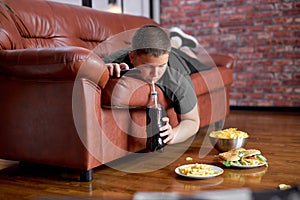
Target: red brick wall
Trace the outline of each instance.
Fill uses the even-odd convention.
[[[234,83],[230,92],[231,99],[230,104],[234,106],[265,106],[296,107],[300,107],[300,2],[293,0],[225,0],[221,1],[211,0],[161,0],[161,24],[165,27],[170,27],[177,26],[186,32],[195,36],[201,45],[210,53],[230,54],[235,60],[234,73]]]

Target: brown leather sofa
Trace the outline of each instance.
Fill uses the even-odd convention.
[[[150,88],[137,79],[127,77],[120,79],[109,78],[108,72],[100,57],[107,54],[106,50],[97,47],[118,33],[136,28],[146,24],[157,24],[149,18],[115,14],[97,11],[89,8],[40,0],[3,0],[14,10],[12,15],[2,4],[0,9],[6,17],[0,15],[0,111],[0,158],[5,159],[59,166],[81,170],[81,181],[92,181],[92,169],[96,167],[145,148],[146,135],[145,128],[145,106],[147,105]],[[232,81],[232,69],[233,61],[231,57],[224,55],[210,55],[217,67],[210,70],[191,75],[198,99],[201,127],[217,124],[220,128],[224,119],[229,113],[229,88]],[[160,98],[160,102],[166,109],[172,125],[176,125],[178,121],[175,113],[170,103],[158,88]]]

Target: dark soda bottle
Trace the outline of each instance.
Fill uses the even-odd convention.
[[[146,146],[147,150],[152,152],[155,151],[163,152],[164,150],[164,141],[163,143],[164,138],[161,137],[160,134],[159,128],[165,125],[165,122],[162,121],[162,118],[167,115],[161,105],[157,103],[157,95],[158,95],[156,91],[152,91],[151,94],[151,101],[146,110],[146,120],[147,128],[146,126],[147,136],[147,141]]]

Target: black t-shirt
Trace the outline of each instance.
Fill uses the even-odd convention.
[[[173,106],[176,113],[181,114],[185,114],[191,111],[195,106],[197,102],[196,94],[195,94],[193,85],[190,76],[191,71],[184,60],[175,51],[171,51],[169,57],[168,66],[162,77],[156,82],[156,85],[159,86],[164,93],[171,101]],[[103,58],[104,63],[121,63],[123,62],[128,64],[130,68],[133,68],[129,58],[128,54],[131,49],[130,48],[126,49],[123,49]]]

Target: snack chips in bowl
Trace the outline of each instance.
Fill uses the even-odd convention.
[[[230,150],[236,148],[244,147],[247,141],[249,136],[247,132],[241,131],[236,128],[230,128],[222,130],[214,131],[209,134],[209,138],[211,143],[214,148],[221,152],[229,151]]]
[[[237,129],[238,128],[227,128],[229,129],[220,130],[211,132],[209,135],[211,137],[225,139],[232,139],[243,138],[247,138],[249,137],[248,133],[245,132]]]

